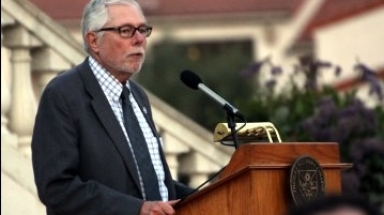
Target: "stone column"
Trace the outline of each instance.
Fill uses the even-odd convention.
[[[173,154],[167,153],[166,155],[166,159],[171,173],[172,177],[174,180],[178,180],[178,168],[179,166],[177,158],[177,154]]]
[[[40,48],[36,49],[32,52],[32,69],[33,73],[36,78],[36,82],[34,86],[35,92],[38,98],[46,86],[57,74],[70,68],[71,68],[71,64],[55,51],[51,48],[45,46]]]
[[[13,79],[12,84],[12,91],[13,95],[12,106],[10,113],[10,129],[17,134],[19,138],[18,145],[23,154],[30,156],[31,152],[30,151],[31,136],[32,134],[35,116],[37,107],[35,97],[32,86],[30,63],[31,61],[30,53],[28,48],[16,48],[12,50],[12,56],[11,60],[12,64]]]
[[[9,84],[9,80],[11,80],[6,76],[9,75],[10,65],[7,58],[8,54],[3,46],[2,48],[1,62],[1,143],[4,144],[8,144],[14,147],[17,147],[17,136],[13,134],[10,132],[8,127],[9,121],[8,116],[11,105],[11,97]]]
[[[4,46],[11,50],[11,73],[12,77],[11,86],[11,98],[12,98],[9,116],[10,121],[9,126],[10,130],[18,136],[18,147],[21,152],[28,157],[31,155],[30,144],[36,110],[37,109],[35,95],[32,87],[31,70],[31,62],[30,49],[38,43],[37,39],[32,36],[26,29],[18,25],[14,27],[4,30]]]
[[[184,154],[191,150],[190,149],[190,148],[185,145],[182,144],[180,140],[179,140],[164,129],[164,130],[159,129],[161,130],[162,135],[163,148],[166,155],[167,162],[171,172],[173,179],[178,180],[179,164],[178,158],[180,154]]]
[[[2,67],[1,72],[1,129],[2,137],[4,132],[4,134],[8,134],[10,133],[7,126],[8,126],[8,121],[7,115],[10,108],[11,101],[9,85],[5,79],[5,77],[4,73],[6,72]],[[3,66],[3,62],[1,65]]]

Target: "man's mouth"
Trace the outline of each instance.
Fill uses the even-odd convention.
[[[143,53],[137,52],[139,53],[133,53],[128,55],[129,58],[141,59],[143,57]]]

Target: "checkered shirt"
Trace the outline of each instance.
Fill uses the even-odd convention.
[[[105,94],[112,109],[124,133],[130,149],[134,158],[136,168],[139,172],[139,176],[142,194],[145,200],[146,199],[145,195],[144,186],[143,182],[132,147],[125,128],[124,123],[122,105],[120,97],[122,92],[123,86],[119,81],[102,67],[95,59],[90,56],[89,59],[89,64],[104,93]],[[168,201],[168,190],[164,182],[165,176],[163,164],[161,160],[159,146],[157,139],[154,135],[148,123],[143,114],[143,112],[146,113],[146,110],[141,111],[139,106],[131,92],[129,97],[138,120],[142,131],[146,141],[154,168],[158,179],[159,189],[163,201]],[[131,89],[128,80],[125,86]]]

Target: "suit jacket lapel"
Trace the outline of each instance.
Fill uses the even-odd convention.
[[[93,99],[91,104],[97,116],[100,120],[103,127],[104,127],[112,141],[118,150],[124,161],[127,168],[131,174],[139,190],[141,190],[140,185],[139,179],[138,172],[134,164],[133,157],[129,148],[124,134],[108,102],[108,101],[103,92],[102,89],[98,83],[96,77],[94,76],[88,63],[88,58],[79,66],[79,73],[82,79],[86,89],[89,93]]]
[[[143,99],[143,95],[139,95],[143,93],[143,92],[140,91],[133,81],[130,81],[130,83],[132,94],[137,102],[139,106],[141,111],[146,119],[154,135],[158,140],[159,136],[157,132],[153,121],[150,112],[150,107],[148,101],[147,101]]]

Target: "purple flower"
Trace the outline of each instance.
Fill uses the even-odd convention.
[[[376,94],[378,96],[379,100],[383,100],[384,98],[384,94],[383,89],[378,79],[375,79],[370,81],[370,87],[369,94],[371,95]]]
[[[361,112],[361,117],[367,121],[372,123],[376,125],[377,125],[377,118],[376,118],[374,110],[370,109],[365,109],[365,110]]]
[[[375,75],[376,73],[368,67],[365,65],[360,63],[356,65],[355,65],[354,69],[361,72],[363,75],[364,76]]]
[[[373,154],[377,154],[381,156],[382,157],[384,157],[384,140],[381,139],[377,137],[371,137],[373,138],[368,138],[357,140],[356,140],[351,148],[351,156],[355,162],[360,162],[368,156],[368,155]]]
[[[318,111],[319,117],[326,119],[330,119],[334,118],[338,110],[331,97],[325,97],[320,100],[318,104]]]
[[[255,74],[259,73],[259,72],[261,69],[265,61],[260,61],[253,63],[247,67],[240,73],[242,77],[250,77],[254,75]]]
[[[315,64],[317,68],[328,68],[332,66],[333,65],[329,62],[325,61],[316,61]]]
[[[381,86],[379,78],[377,77],[377,73],[365,65],[360,63],[355,66],[355,70],[362,72],[361,73],[361,78],[366,81],[370,84],[370,88],[369,93],[371,95],[376,94],[381,102],[381,100],[384,100],[384,91],[382,86]]]
[[[343,193],[348,194],[357,194],[361,183],[361,181],[360,179],[354,170],[355,169],[353,169],[346,171],[342,171],[341,177],[342,183],[342,187]]]
[[[274,79],[270,79],[272,80],[268,80],[266,83],[266,86],[267,88],[272,90],[275,86],[276,84],[276,80]]]
[[[340,75],[342,71],[341,67],[340,66],[336,66],[335,71],[335,76],[338,76],[336,77],[340,76]]]
[[[271,74],[275,76],[282,74],[282,68],[278,66],[274,66],[271,71]]]

